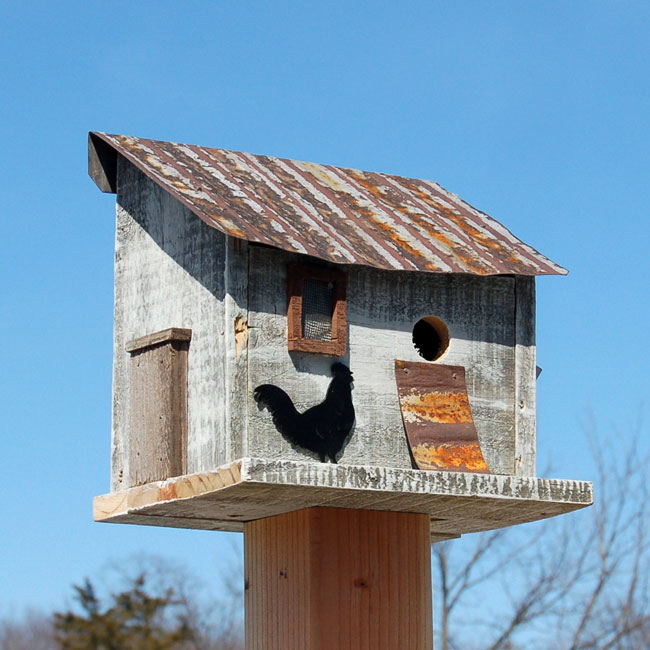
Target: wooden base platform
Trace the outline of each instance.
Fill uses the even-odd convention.
[[[591,482],[469,473],[388,468],[243,458],[213,471],[181,476],[97,497],[93,500],[95,521],[213,530],[242,531],[246,522],[312,507],[328,507],[428,514],[431,524],[431,542],[439,541],[468,533],[489,530],[542,519],[579,509],[593,504],[593,491]]]

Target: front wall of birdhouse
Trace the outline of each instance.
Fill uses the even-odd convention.
[[[400,408],[395,376],[395,360],[426,363],[413,346],[413,326],[422,318],[435,315],[447,325],[450,337],[448,349],[438,360],[428,363],[461,366],[465,369],[468,398],[483,454],[492,473],[515,474],[516,324],[515,278],[506,276],[478,277],[469,275],[390,272],[355,266],[341,267],[348,274],[347,293],[348,352],[341,359],[354,373],[353,401],[356,414],[356,424],[348,443],[338,459],[340,463],[397,467],[412,467]],[[287,263],[309,263],[309,258],[263,247],[250,246],[249,324],[249,394],[260,384],[273,384],[285,390],[300,411],[323,401],[331,378],[330,369],[334,357],[287,350]],[[268,412],[249,399],[248,455],[269,458],[318,460],[314,454],[292,445],[278,433]]]

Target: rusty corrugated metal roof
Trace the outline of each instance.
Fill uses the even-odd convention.
[[[435,182],[211,148],[94,132],[89,135],[89,173],[103,191],[115,192],[116,152],[122,155],[211,226],[231,236],[342,264],[357,264],[391,270],[469,273],[479,275],[508,274],[530,275],[567,274],[565,270],[517,238],[501,224],[444,189]]]

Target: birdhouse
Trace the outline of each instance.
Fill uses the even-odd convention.
[[[216,149],[93,132],[89,137],[89,174],[102,191],[117,194],[111,492],[95,499],[96,520],[239,531],[245,523],[314,506],[428,514],[432,540],[544,518],[591,504],[591,483],[536,478],[536,411],[535,276],[567,272],[522,241],[502,225],[433,182]]]

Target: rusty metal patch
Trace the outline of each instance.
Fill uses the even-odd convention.
[[[116,162],[118,154],[127,159],[209,225],[231,236],[342,264],[356,264],[390,270],[466,273],[480,275],[508,274],[529,275],[566,274],[565,270],[517,238],[499,223],[434,182],[211,148],[94,132],[89,135],[89,173],[102,191],[116,192]]]
[[[464,367],[395,360],[395,373],[401,412],[412,455],[419,469],[490,473],[482,453],[469,404]]]

